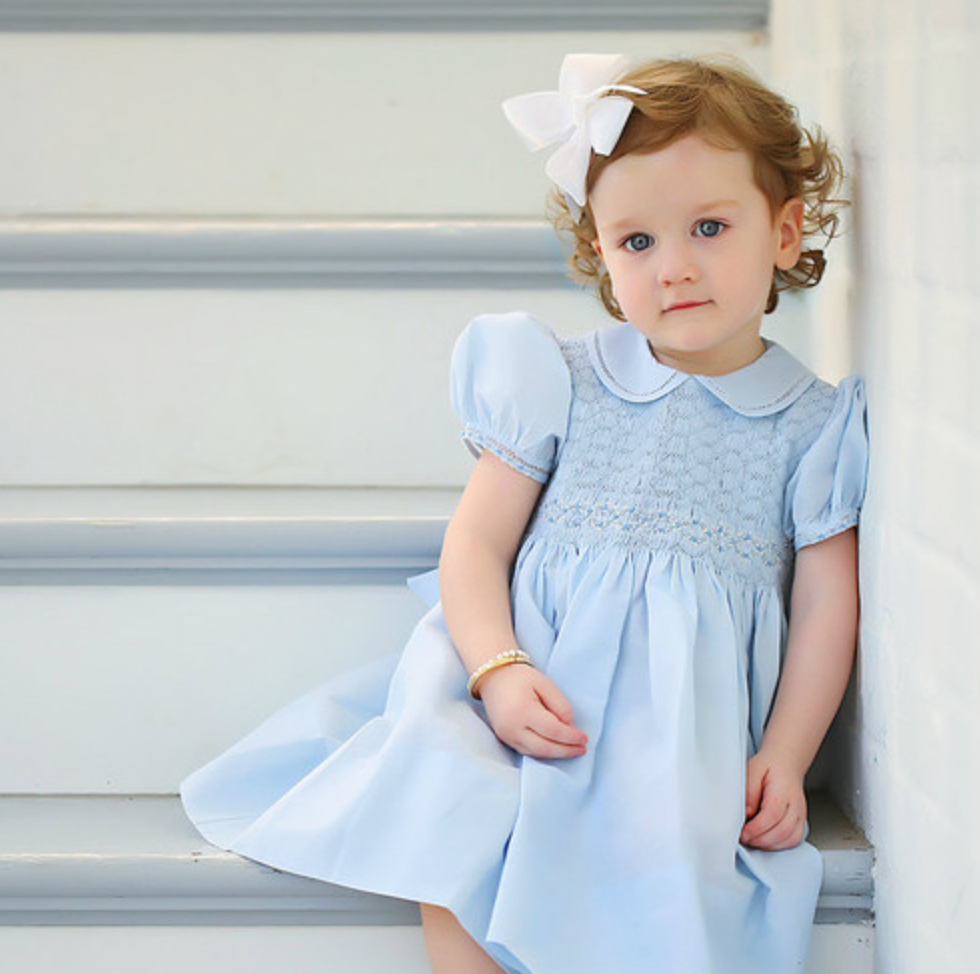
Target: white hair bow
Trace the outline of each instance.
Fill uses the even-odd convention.
[[[536,92],[510,98],[503,103],[504,114],[528,147],[535,151],[556,143],[561,143],[546,164],[546,175],[580,208],[586,203],[586,179],[591,150],[601,155],[610,155],[616,144],[634,104],[629,99],[605,94],[614,90],[644,95],[643,89],[613,83],[629,63],[623,55],[573,54],[565,57],[561,68],[558,91]]]

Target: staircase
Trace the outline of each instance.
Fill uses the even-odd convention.
[[[419,610],[401,582],[405,575],[433,565],[455,492],[444,490],[319,491],[191,489],[178,490],[6,490],[0,537],[0,598],[10,656],[3,690],[6,796],[0,800],[0,945],[7,970],[46,974],[79,962],[104,970],[128,970],[135,950],[145,971],[260,972],[287,957],[296,971],[426,972],[415,907],[285,875],[206,846],[187,822],[172,790],[181,777],[259,721],[272,709],[335,672],[402,642]],[[869,974],[873,970],[872,850],[825,794],[812,795],[812,840],[824,854],[825,876],[809,971]]]
[[[456,3],[346,5],[321,0],[298,4],[138,4],[123,13],[106,3],[20,5],[0,0],[0,108],[11,149],[0,164],[0,405],[6,418],[0,438],[0,970],[17,974],[79,970],[251,974],[287,964],[291,971],[421,974],[427,970],[416,907],[279,874],[206,846],[184,819],[174,794],[180,780],[280,706],[337,672],[400,646],[420,612],[404,578],[435,565],[444,528],[470,464],[447,404],[446,373],[452,341],[472,314],[522,307],[574,335],[605,322],[600,310],[562,281],[559,251],[539,218],[545,183],[496,115],[505,94],[549,86],[564,52],[592,48],[645,55],[724,48],[765,68],[764,3],[619,3],[614,21],[594,22],[595,4],[571,4],[558,32],[548,5]],[[869,974],[873,970],[872,851],[822,789],[814,792],[811,839],[824,854],[825,873],[808,974]]]

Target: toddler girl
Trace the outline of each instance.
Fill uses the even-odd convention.
[[[856,531],[867,465],[862,386],[854,377],[832,388],[759,331],[782,289],[816,285],[825,265],[814,237],[833,236],[839,164],[820,136],[801,129],[791,106],[738,68],[690,60],[655,62],[625,72],[619,59],[586,55],[566,58],[559,91],[511,99],[504,110],[532,147],[559,143],[547,169],[556,184],[557,223],[574,240],[573,271],[594,284],[616,323],[578,340],[562,340],[523,313],[478,318],[459,339],[452,366],[452,397],[478,461],[446,535],[439,571],[440,597],[395,662],[338,680],[291,706],[184,784],[183,801],[198,827],[212,842],[286,871],[419,901],[435,974],[788,974],[802,969],[821,876],[820,856],[807,843],[803,779],[841,699],[852,663],[857,616]]]

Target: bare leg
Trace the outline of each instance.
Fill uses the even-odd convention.
[[[434,974],[506,974],[502,970],[468,933],[462,927],[454,915],[444,908],[421,903],[421,912],[426,945]]]

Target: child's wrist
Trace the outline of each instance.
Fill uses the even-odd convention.
[[[801,779],[805,776],[812,761],[791,746],[780,742],[764,740],[757,755],[768,764],[777,764],[798,774]]]
[[[468,692],[474,700],[481,700],[480,686],[488,676],[499,670],[516,664],[533,666],[533,662],[527,653],[517,648],[513,648],[502,652],[487,660],[470,675],[467,685]]]

